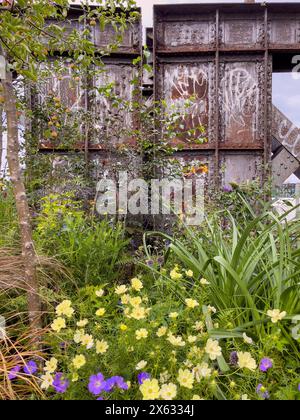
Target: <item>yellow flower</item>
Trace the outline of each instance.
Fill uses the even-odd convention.
[[[167,340],[174,346],[179,347],[183,347],[185,346],[185,342],[183,340],[181,336],[177,336],[177,337],[170,333],[168,336]]]
[[[101,297],[104,295],[104,290],[102,289],[100,289],[95,292],[96,296],[100,298]]]
[[[135,307],[132,312],[131,315],[131,317],[137,320],[145,319],[146,317],[146,309],[143,307]]]
[[[129,302],[132,305],[130,306],[136,307],[140,306],[142,302],[142,301],[141,297],[137,296],[139,297],[130,297]]]
[[[198,395],[193,395],[192,400],[204,400]]]
[[[48,372],[46,374],[41,376],[41,381],[42,381],[41,385],[41,389],[43,390],[47,390],[52,386],[54,379],[52,375]]]
[[[195,379],[198,381],[196,382],[200,382],[201,378],[209,378],[212,374],[212,369],[210,369],[208,363],[203,363],[201,364],[196,366],[193,370],[195,377]]]
[[[208,339],[205,349],[205,351],[209,356],[210,360],[214,361],[215,360],[222,355],[222,350],[220,346],[218,341],[210,339]]]
[[[175,384],[171,383],[167,384],[162,385],[160,392],[160,395],[161,399],[166,400],[174,400],[172,399],[176,398],[177,392],[177,387]]]
[[[197,336],[193,336],[189,335],[187,339],[190,344],[192,344],[196,342],[197,340]]]
[[[57,370],[58,362],[56,358],[52,357],[50,360],[45,363],[44,371],[50,374],[54,373]]]
[[[184,273],[186,273],[187,277],[191,278],[195,275],[194,274],[192,270],[188,270]]]
[[[257,364],[255,360],[251,355],[249,352],[239,352],[237,353],[238,357],[238,366],[242,369],[248,369],[252,371],[255,371],[257,367]]]
[[[66,323],[64,318],[58,317],[58,318],[54,320],[51,326],[52,330],[58,333],[63,329],[66,328]]]
[[[215,314],[217,311],[218,310],[214,307],[210,305],[208,305],[208,311],[211,313]]]
[[[106,341],[102,340],[101,341],[97,341],[96,344],[96,353],[99,354],[105,354],[107,351],[109,347],[108,343]]]
[[[241,400],[248,401],[250,400],[247,394],[244,394],[241,396]]]
[[[203,279],[200,279],[200,284],[203,285],[209,285],[210,284],[205,278],[201,278]]]
[[[140,279],[136,278],[133,278],[131,281],[131,285],[133,290],[138,291],[138,292],[143,289],[143,284]]]
[[[170,276],[172,280],[179,280],[183,278],[181,277],[183,277],[181,273],[178,272],[178,268],[176,268],[170,272]]]
[[[79,377],[78,373],[73,373],[72,377],[72,381],[73,383],[78,382],[79,378]]]
[[[83,337],[85,333],[84,334],[84,330],[77,330],[75,333],[75,334],[73,338],[74,342],[77,344],[81,343]]]
[[[85,320],[82,320],[78,322],[77,323],[76,325],[78,326],[76,327],[83,328],[88,324],[88,320],[87,319],[83,319]]]
[[[162,326],[162,327],[159,328],[156,334],[158,337],[163,337],[167,332],[167,327]]]
[[[185,299],[185,302],[188,308],[193,309],[198,306],[199,306],[199,303],[195,300],[188,298],[189,299]]]
[[[136,334],[136,338],[137,340],[146,339],[148,336],[148,331],[144,328],[137,330],[135,334]]]
[[[126,331],[128,329],[127,325],[123,324],[120,324],[120,330],[122,331]]]
[[[81,344],[87,348],[88,350],[92,348],[94,345],[94,340],[92,336],[87,334],[85,335],[83,335],[81,339]]]
[[[142,370],[147,366],[148,362],[143,360],[139,362],[136,366],[136,370]]]
[[[160,395],[160,391],[159,384],[157,379],[146,379],[140,387],[140,390],[143,396],[143,400],[153,400],[158,399]]]
[[[123,285],[116,287],[115,292],[117,295],[121,295],[126,293],[128,289],[126,285]]]
[[[64,316],[68,317],[66,318],[71,318],[73,315],[75,311],[74,310],[71,306],[71,304],[72,304],[70,300],[64,300],[61,304],[56,307],[56,313],[59,317]]]
[[[192,372],[187,369],[183,370],[184,369],[180,369],[179,371],[177,380],[181,386],[186,388],[191,389],[193,388],[194,380],[194,376]]]
[[[81,355],[76,356],[73,360],[72,363],[75,369],[77,369],[77,370],[81,368],[86,364],[86,360],[85,356]]]
[[[204,328],[205,324],[204,326],[204,322],[200,321],[197,321],[194,326],[193,328],[198,332],[203,332]]]
[[[271,319],[272,323],[276,324],[277,323],[286,317],[287,313],[285,312],[286,311],[282,312],[278,309],[274,309],[276,310],[269,310],[267,313],[267,314]]]
[[[96,316],[100,317],[104,316],[105,312],[106,314],[106,309],[104,308],[99,308],[96,312]]]
[[[172,312],[169,314],[169,318],[174,319],[178,318],[179,315],[178,312]]]
[[[127,294],[123,294],[121,297],[121,302],[123,305],[127,305],[128,304],[130,300],[130,296]]]

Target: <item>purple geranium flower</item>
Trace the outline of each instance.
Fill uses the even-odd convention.
[[[138,374],[138,381],[140,385],[142,385],[144,381],[151,378],[151,375],[149,373],[145,372],[142,372]]]
[[[21,366],[18,365],[16,366],[10,370],[9,374],[8,376],[9,380],[13,380],[17,378],[18,376],[18,374],[21,370]]]
[[[270,397],[270,395],[267,389],[261,384],[259,384],[256,390],[257,393],[259,397],[260,397],[264,399],[269,399]]]
[[[272,361],[268,358],[265,358],[261,360],[260,365],[260,371],[265,372],[266,372],[273,367],[273,365]]]
[[[69,382],[63,375],[63,373],[57,373],[55,376],[53,383],[53,386],[56,392],[58,393],[62,393],[62,394],[66,392],[69,386]]]
[[[36,362],[32,360],[27,363],[26,364],[23,370],[24,370],[24,373],[28,375],[33,375],[37,372],[38,368]]]
[[[120,389],[124,390],[128,390],[128,384],[127,384],[122,376],[115,376],[111,378],[113,381],[115,386]]]
[[[105,389],[107,385],[106,381],[104,380],[104,376],[100,373],[96,374],[98,375],[92,375],[90,378],[88,388],[89,392],[96,396],[101,394]]]
[[[238,354],[235,350],[234,352],[231,352],[230,357],[230,365],[236,367],[238,364]]]

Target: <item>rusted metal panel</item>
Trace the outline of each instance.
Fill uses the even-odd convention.
[[[240,184],[249,182],[257,180],[261,181],[262,179],[263,153],[249,153],[237,152],[233,153],[229,152],[227,153],[221,153],[221,163],[222,173],[221,173],[223,185],[228,185],[231,183],[236,183]]]
[[[270,48],[279,49],[292,49],[299,48],[300,44],[300,7],[299,5],[298,13],[294,14],[284,12],[285,6],[280,14],[269,13],[269,36]]]
[[[118,46],[117,53],[137,54],[141,54],[141,36],[142,38],[141,29],[141,23],[140,21],[129,25],[124,31],[120,32],[116,32],[116,29],[112,25],[108,25],[102,30],[99,23],[94,27],[91,35],[94,42],[95,46],[101,48],[106,47],[113,44],[117,42],[118,35],[123,36],[119,44],[118,42]]]
[[[180,144],[187,148],[197,148],[201,147],[201,140],[211,137],[209,133],[212,128],[213,110],[212,104],[209,98],[213,98],[214,82],[214,66],[213,61],[204,60],[197,62],[188,61],[184,62],[164,62],[160,63],[159,68],[156,74],[158,85],[158,89],[157,93],[160,99],[166,100],[168,113],[173,114],[182,115],[179,124],[178,132],[186,133],[189,130],[196,130],[194,135],[190,137],[186,135],[174,139],[174,144]]]
[[[263,124],[260,123],[264,120],[264,111],[263,107],[264,99],[264,63],[261,57],[252,57],[246,61],[244,57],[234,59],[234,61],[223,61],[220,65],[220,116],[221,135],[220,139],[227,147],[245,149],[251,148],[255,149],[263,148],[264,140]]]
[[[102,72],[95,76],[93,82],[95,89],[95,96],[92,102],[92,107],[94,115],[94,126],[90,138],[90,148],[107,149],[133,143],[132,136],[132,131],[138,127],[138,124],[136,112],[132,108],[133,101],[139,100],[136,94],[133,82],[139,75],[137,67],[132,65],[131,61],[126,60],[122,62],[120,60],[107,62]],[[107,94],[107,87],[109,86],[109,94]]]
[[[240,14],[227,14],[221,15],[220,30],[220,35],[221,41],[220,43],[221,49],[234,49],[238,50],[251,49],[260,49],[264,47],[264,20],[262,14]]]

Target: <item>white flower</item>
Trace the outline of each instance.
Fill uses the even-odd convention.
[[[274,309],[276,310],[269,310],[267,313],[267,314],[271,319],[272,323],[276,324],[277,323],[286,317],[287,313],[284,311],[282,312],[278,309]]]
[[[209,304],[207,308],[209,312],[215,314],[217,311],[218,310],[214,307],[210,305]]]
[[[251,345],[253,344],[253,342],[252,338],[248,337],[246,333],[243,333],[243,338],[245,343]]]
[[[247,394],[244,394],[241,396],[241,400],[248,401],[250,400]]]
[[[205,349],[205,351],[209,356],[212,361],[216,360],[216,359],[222,355],[222,350],[220,346],[218,341],[210,339],[208,339]]]
[[[145,368],[147,366],[148,362],[144,360],[140,361],[136,366],[136,370],[141,370]]]
[[[257,364],[255,360],[251,355],[249,352],[239,352],[237,353],[238,357],[238,366],[242,369],[248,369],[252,371],[255,371],[257,367]]]
[[[212,373],[212,369],[210,368],[209,367],[208,363],[202,363],[201,365],[197,365],[193,370],[197,382],[200,382],[201,378],[207,378],[211,377]]]
[[[203,285],[209,285],[210,283],[204,278],[203,277],[200,281],[200,284]]]
[[[95,292],[96,296],[100,298],[101,297],[104,295],[104,291],[105,290],[101,289],[99,290],[98,290]]]
[[[54,379],[52,375],[48,372],[46,374],[41,376],[41,381],[42,381],[41,385],[41,389],[46,390],[47,390],[52,386]]]

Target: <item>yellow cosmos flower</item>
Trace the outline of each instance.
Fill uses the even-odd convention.
[[[182,370],[184,369],[180,369],[179,371],[177,380],[181,386],[186,388],[191,389],[193,388],[194,380],[194,374],[190,371],[188,369]]]
[[[106,314],[106,309],[104,308],[99,308],[96,312],[96,316],[100,317],[104,316],[105,312]]]
[[[182,274],[178,271],[178,268],[176,268],[170,272],[170,276],[172,280],[179,280],[183,278]]]
[[[105,354],[107,351],[109,347],[108,343],[104,340],[100,340],[102,341],[97,341],[96,344],[96,353],[99,354]]]
[[[86,360],[85,356],[81,355],[76,356],[73,360],[72,363],[75,369],[79,370],[81,368],[86,364]]]
[[[126,285],[123,285],[116,287],[115,292],[117,295],[121,295],[126,293],[128,289]]]
[[[79,377],[78,373],[73,373],[72,378],[72,382],[74,383],[78,382],[79,378]]]
[[[170,384],[166,384],[162,385],[160,392],[160,395],[161,399],[166,400],[173,400],[177,395],[177,386],[173,383],[168,383]]]
[[[160,389],[158,380],[154,379],[146,379],[140,387],[140,390],[143,396],[143,400],[155,400],[159,398],[160,396]]]
[[[142,302],[142,301],[141,297],[137,296],[139,297],[130,297],[129,302],[131,306],[136,307],[140,306]]]
[[[66,323],[64,318],[58,317],[53,322],[51,326],[52,330],[58,333],[63,329],[66,328]]]
[[[169,318],[174,319],[178,318],[179,315],[178,312],[172,312],[169,314]]]
[[[162,336],[166,335],[167,331],[167,327],[162,326],[162,327],[159,328],[156,334],[158,337],[164,337]]]
[[[50,374],[54,373],[57,369],[58,363],[57,359],[53,357],[48,361],[45,364],[44,371]]]
[[[191,278],[195,275],[194,274],[192,270],[188,270],[184,273],[186,273],[187,277]]]
[[[200,279],[200,284],[203,285],[209,285],[210,284],[205,278],[201,278],[203,279]]]
[[[267,313],[267,314],[271,319],[272,323],[276,324],[277,323],[286,317],[287,313],[284,311],[282,312],[278,309],[274,309],[276,310],[269,310]]]
[[[131,315],[131,317],[137,320],[145,319],[147,314],[147,312],[145,308],[143,307],[136,307],[132,310]]]
[[[208,363],[203,363],[201,364],[196,366],[193,370],[194,375],[197,382],[200,382],[202,378],[207,378],[211,377],[212,373],[212,369],[210,368],[209,367]]]
[[[96,296],[100,298],[101,297],[103,296],[105,292],[104,291],[103,289],[100,289],[95,292]]]
[[[74,342],[77,344],[81,343],[82,339],[82,338],[85,334],[84,330],[77,330],[75,333],[74,337],[73,338]]]
[[[52,386],[54,379],[54,378],[48,371],[46,374],[41,376],[41,385],[40,385],[42,390],[47,390]]]
[[[128,326],[124,324],[121,324],[120,326],[120,330],[124,332],[124,331],[128,330]]]
[[[195,300],[188,298],[189,299],[185,299],[186,306],[191,309],[193,309],[198,306],[199,306],[199,303]]]
[[[88,350],[92,348],[94,345],[94,340],[92,336],[87,334],[86,334],[82,336],[81,340],[81,344],[87,348]]]
[[[189,335],[187,339],[190,344],[192,344],[196,342],[197,340],[197,336],[193,336]]]
[[[148,336],[148,331],[144,328],[137,330],[135,334],[136,334],[136,338],[138,341],[142,339],[146,339]]]
[[[257,367],[257,364],[255,360],[251,355],[249,352],[238,352],[238,366],[242,369],[248,369],[252,371],[255,371]]]
[[[148,362],[144,360],[140,361],[136,366],[136,370],[142,370],[147,366]]]
[[[130,300],[130,296],[127,294],[123,294],[121,297],[121,302],[123,305],[127,305],[128,304]]]
[[[177,337],[170,333],[168,336],[167,340],[174,346],[177,347],[184,347],[186,343],[183,340],[181,336],[177,336]]]
[[[77,323],[76,325],[78,326],[76,327],[83,328],[88,324],[88,320],[87,319],[83,319],[85,320],[82,320],[78,322]]]
[[[204,400],[198,395],[193,395],[192,400]]]
[[[210,360],[214,361],[215,360],[222,355],[222,350],[220,346],[219,347],[219,342],[215,340],[209,339],[207,342],[205,349],[205,351],[209,356]]]
[[[66,318],[71,318],[75,312],[73,308],[71,307],[72,303],[70,300],[64,300],[63,302],[56,307],[56,313],[59,317],[64,316],[68,317]]]
[[[140,291],[143,289],[143,284],[140,279],[136,278],[133,278],[131,281],[131,283],[132,289],[139,292]]]

